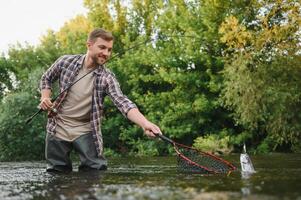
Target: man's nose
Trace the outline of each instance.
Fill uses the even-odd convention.
[[[104,55],[108,56],[110,54],[108,49],[104,49],[103,52]]]

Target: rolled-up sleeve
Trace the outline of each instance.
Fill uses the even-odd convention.
[[[63,55],[62,57],[58,58],[48,70],[42,75],[39,88],[40,90],[45,89],[52,89],[52,84],[54,81],[58,79],[60,70],[60,65],[62,58],[63,60]]]
[[[137,108],[136,104],[129,100],[128,97],[123,94],[120,88],[119,82],[117,80],[113,74],[111,74],[107,77],[107,81],[108,85],[106,89],[107,90],[106,92],[113,102],[114,104],[125,117],[127,117],[127,112],[133,108]]]

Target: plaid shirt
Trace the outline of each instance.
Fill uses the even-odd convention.
[[[116,107],[120,110],[122,114],[126,117],[128,111],[133,108],[136,108],[136,105],[125,96],[120,89],[119,83],[112,72],[102,66],[98,66],[98,68],[93,71],[93,77],[95,75],[90,118],[91,124],[92,133],[94,141],[95,146],[99,157],[102,157],[103,151],[103,141],[101,132],[100,125],[102,118],[104,105],[103,104],[105,95],[108,95],[111,99]],[[67,88],[74,80],[83,64],[84,59],[86,55],[65,55],[56,60],[54,64],[44,73],[41,79],[40,85],[40,89],[52,89],[52,83],[58,79],[59,79],[59,86],[60,92]],[[47,129],[47,133],[54,135],[57,123],[57,116],[53,113],[48,116]],[[61,105],[64,101],[68,94],[68,90],[60,95],[53,103],[58,112],[60,112]]]

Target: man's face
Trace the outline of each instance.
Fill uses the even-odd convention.
[[[89,53],[94,65],[101,65],[105,63],[110,57],[112,52],[113,43],[113,39],[112,41],[107,41],[101,38],[97,38],[95,42],[88,42],[87,45]]]

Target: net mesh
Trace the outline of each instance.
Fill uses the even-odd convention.
[[[189,147],[183,146],[175,146],[175,148],[178,154],[177,158],[178,166],[178,170],[182,172],[195,173],[209,174],[212,173],[227,173],[234,170],[235,168],[234,166],[228,163],[228,162],[218,158],[210,154],[205,153]]]

